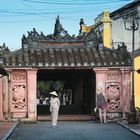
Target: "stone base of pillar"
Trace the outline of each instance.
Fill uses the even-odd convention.
[[[26,112],[22,111],[24,112],[19,111],[21,112],[16,111],[18,112],[15,111],[13,112],[11,112],[11,117],[14,118],[18,118],[18,119],[22,118],[26,118],[27,116],[27,110]]]
[[[111,113],[113,112],[108,112],[107,115],[107,120],[111,122],[114,122],[122,119],[122,113],[120,112],[115,112]]]

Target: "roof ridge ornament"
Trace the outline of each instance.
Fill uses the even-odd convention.
[[[58,15],[56,19],[54,31],[54,36],[65,36],[67,33],[67,31],[65,30],[60,22],[59,15]]]

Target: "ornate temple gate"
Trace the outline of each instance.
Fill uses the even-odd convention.
[[[85,108],[87,113],[93,114],[92,106],[94,108],[96,103],[95,98],[95,92],[97,88],[102,87],[108,97],[108,114],[110,118],[119,117],[123,113],[129,111],[129,102],[131,90],[130,89],[131,85],[130,81],[131,63],[131,58],[130,54],[127,50],[126,46],[123,44],[116,49],[110,49],[102,46],[103,40],[97,30],[92,30],[86,34],[81,33],[77,36],[73,36],[69,35],[67,31],[63,27],[60,23],[58,15],[55,25],[54,34],[45,35],[41,32],[40,34],[34,29],[28,33],[27,37],[23,34],[22,41],[22,48],[16,51],[12,52],[4,45],[1,48],[3,67],[6,68],[9,73],[9,79],[4,77],[0,78],[0,120],[16,119],[25,119],[33,121],[37,121],[37,103],[36,99],[37,81],[38,76],[37,75],[39,69],[44,69],[46,73],[48,69],[53,71],[57,69],[64,70],[65,68],[64,75],[67,70],[74,70],[80,73],[81,69],[84,72],[79,75],[79,80],[74,80],[73,84],[75,99],[77,103],[82,103]],[[91,71],[89,73],[85,72],[89,70]],[[50,75],[46,74],[46,78]],[[65,77],[61,75],[63,78]]]
[[[128,112],[130,104],[129,100],[131,96],[130,93],[130,69],[128,68],[108,68],[94,68],[93,75],[95,76],[92,77],[91,72],[88,76],[85,72],[85,76],[84,80],[74,80],[73,85],[76,94],[75,99],[77,103],[79,102],[83,103],[84,106],[86,110],[89,114],[93,114],[91,106],[92,107],[96,106],[95,105],[95,88],[97,89],[99,87],[103,87],[104,91],[108,98],[108,116],[111,118],[121,117],[123,112]],[[1,107],[0,118],[1,120],[14,119],[25,119],[35,121],[37,120],[37,110],[36,106],[37,104],[36,99],[37,77],[37,69],[17,69],[19,70],[14,69],[10,71],[10,84],[8,87],[8,79],[4,76],[0,81],[1,88],[0,95],[0,109]],[[90,77],[95,78],[96,81],[89,80]],[[81,93],[83,89],[83,93],[81,95],[80,91]],[[82,99],[80,96],[83,94]],[[78,86],[79,83],[82,86]],[[94,86],[91,88],[92,84]],[[95,71],[96,74],[94,74],[94,71]],[[81,78],[83,79],[82,75]],[[64,77],[61,78],[64,79]]]

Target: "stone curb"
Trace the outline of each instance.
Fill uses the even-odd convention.
[[[138,133],[137,130],[133,129],[128,126],[126,126],[128,125],[121,122],[116,122],[119,124],[123,127],[127,129],[137,135],[140,136],[140,135],[139,131]]]
[[[5,135],[1,140],[7,140],[12,133],[19,123],[20,122],[16,122],[8,131]]]

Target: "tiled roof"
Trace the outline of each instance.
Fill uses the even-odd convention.
[[[21,67],[28,68],[33,68],[31,67],[38,68],[83,68],[104,67],[119,67],[123,66],[123,67],[132,65],[131,64],[131,59],[130,55],[127,51],[126,46],[123,44],[122,46],[118,46],[118,49],[111,49],[103,47],[101,47],[103,43],[102,40],[94,30],[92,30],[87,34],[82,33],[75,37],[76,36],[71,36],[62,28],[61,28],[60,32],[58,28],[63,26],[60,24],[59,18],[58,16],[56,21],[55,28],[55,33],[47,36],[42,33],[40,34],[37,32],[35,28],[33,28],[33,31],[28,32],[28,36],[23,35],[22,40],[22,48],[16,51],[12,52],[6,49],[5,45],[1,48],[5,48],[2,50],[3,58],[3,65],[4,67],[15,68],[23,68]]]
[[[79,68],[98,67],[110,67],[115,66],[113,67],[126,66],[130,66],[131,64],[131,58],[128,52],[127,51],[123,51],[120,49],[113,49],[103,48],[99,49],[95,47],[68,47],[54,47],[50,46],[52,47],[43,48],[39,47],[35,48],[31,47],[25,49],[21,49],[8,55],[4,55],[4,66],[7,67],[31,67],[56,68],[54,67],[63,68],[71,68],[75,67]]]
[[[117,14],[119,19],[121,15],[122,12],[123,16],[127,14],[125,13],[129,13],[130,14],[131,13],[135,13],[136,12],[137,14],[137,8],[136,7],[140,6],[140,0],[134,0],[134,1],[116,10],[111,13],[110,14],[111,19],[112,18],[116,16]],[[130,11],[131,11],[132,12],[130,12]]]

